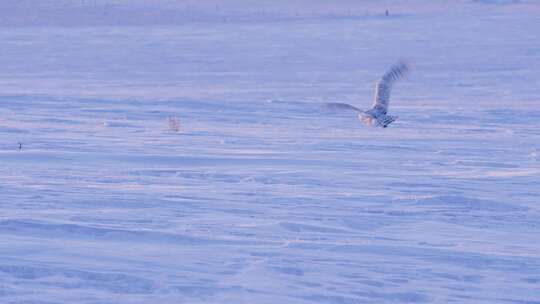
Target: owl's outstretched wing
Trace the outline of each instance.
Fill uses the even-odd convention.
[[[403,77],[410,69],[409,65],[405,60],[400,60],[389,69],[376,84],[375,97],[371,111],[373,111],[382,114],[386,114],[388,109],[390,99],[390,95],[392,87],[395,82]]]
[[[362,112],[364,111],[356,107],[346,103],[326,103],[325,106],[330,109],[343,110],[350,110],[358,112]]]

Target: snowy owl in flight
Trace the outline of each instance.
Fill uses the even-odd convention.
[[[410,69],[409,65],[405,60],[401,60],[396,63],[377,81],[375,91],[375,97],[371,109],[364,111],[351,105],[343,103],[331,103],[327,104],[329,107],[343,109],[350,109],[359,112],[358,117],[364,124],[378,126],[385,128],[398,118],[395,116],[387,115],[392,87],[395,82],[403,77]]]

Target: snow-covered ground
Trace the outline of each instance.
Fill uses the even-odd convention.
[[[25,0],[0,3],[0,247],[0,303],[459,303],[540,303],[540,4],[535,1],[240,1],[158,1],[128,0],[34,1]],[[390,113],[401,118],[387,129],[364,127],[353,114],[325,108],[326,102],[346,102],[365,109],[371,104],[374,81],[398,58],[407,58],[414,63],[413,73],[395,87]]]

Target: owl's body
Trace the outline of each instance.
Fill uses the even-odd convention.
[[[371,110],[367,110],[369,111],[362,112],[359,114],[359,118],[364,124],[368,125],[372,125],[379,126],[385,128],[391,123],[395,121],[398,117],[379,113]]]

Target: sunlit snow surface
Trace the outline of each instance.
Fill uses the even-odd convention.
[[[386,18],[383,7],[346,3],[330,11],[290,4],[260,8],[232,1],[230,11],[219,5],[187,9],[188,21],[161,25],[23,26],[13,24],[0,28],[0,279],[0,303],[326,303],[540,303],[540,69],[539,8],[531,1],[436,2],[395,2]],[[396,85],[389,111],[400,118],[387,129],[364,127],[352,113],[325,108],[325,102],[346,102],[365,109],[371,104],[374,81],[401,56],[415,62],[411,76]]]

